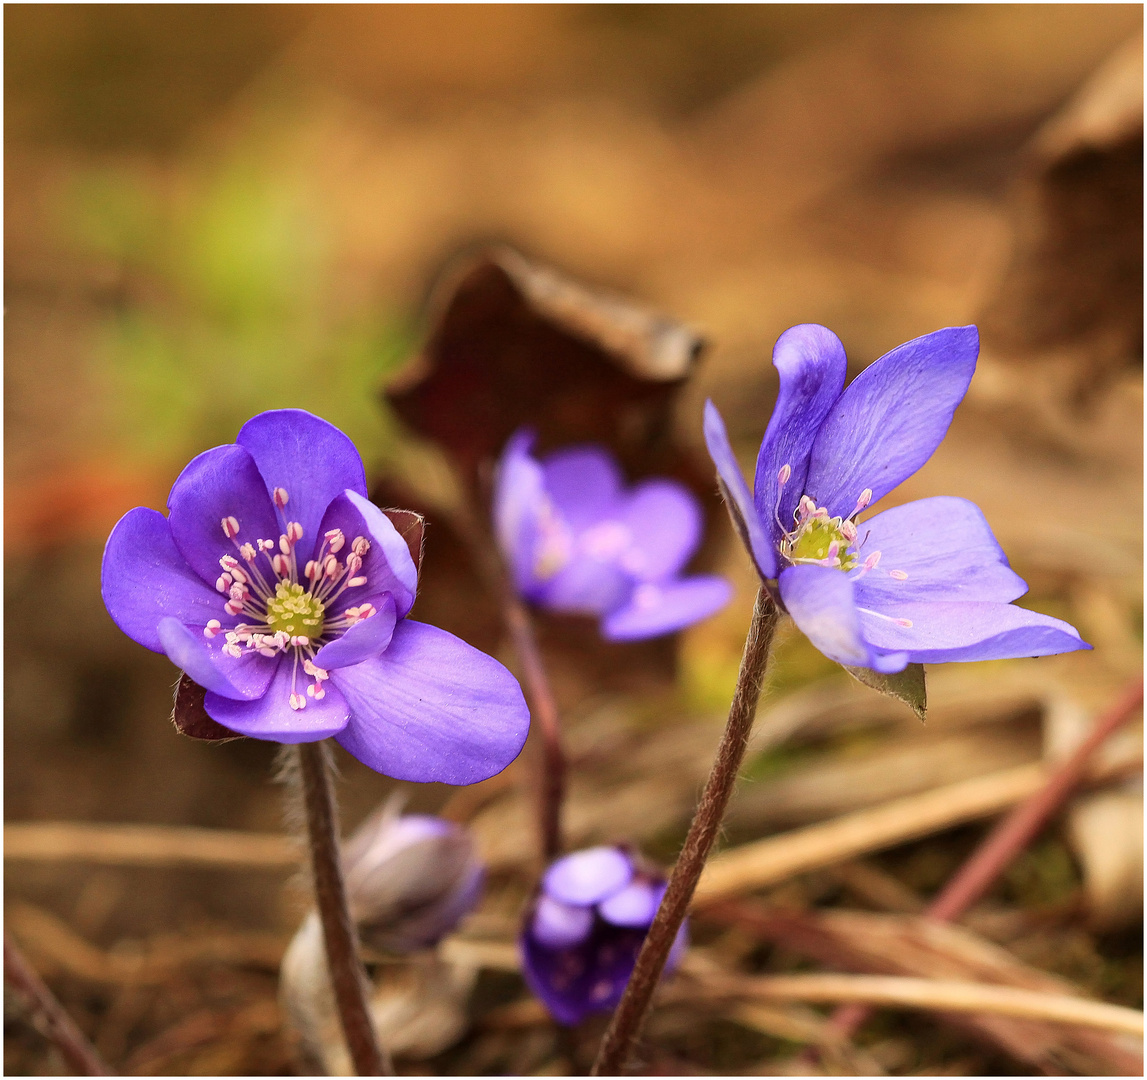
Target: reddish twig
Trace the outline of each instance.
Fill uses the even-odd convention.
[[[925,914],[940,921],[956,921],[983,897],[1007,867],[1035,838],[1083,780],[1091,757],[1110,736],[1131,718],[1143,702],[1144,686],[1140,678],[1096,724],[1086,739],[1050,776],[1041,789],[1002,818],[927,907]],[[842,1037],[850,1038],[872,1013],[866,1005],[850,1004],[836,1010],[830,1020],[831,1028]]]
[[[330,783],[327,746],[320,742],[299,743],[297,748],[316,901],[323,929],[332,990],[347,1046],[358,1076],[393,1076],[393,1070],[379,1045],[370,1014],[367,997],[367,978],[360,957],[357,931],[349,913],[340,855],[337,812]]]
[[[623,995],[601,1045],[591,1075],[621,1075],[639,1037],[647,1012],[670,950],[685,917],[696,886],[714,842],[743,760],[763,683],[771,642],[781,614],[763,586],[758,592],[726,727],[703,793],[662,901],[648,932]]]
[[[4,937],[4,978],[26,997],[32,1009],[36,1025],[59,1050],[69,1067],[79,1075],[94,1076],[116,1075],[103,1061],[98,1053],[24,956],[6,931]]]

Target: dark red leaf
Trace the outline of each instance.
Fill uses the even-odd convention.
[[[205,741],[222,742],[245,738],[219,724],[207,714],[204,706],[205,690],[181,673],[175,693],[172,721],[179,732],[186,736]]]

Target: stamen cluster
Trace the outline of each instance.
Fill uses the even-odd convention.
[[[372,603],[347,608],[340,616],[328,617],[325,610],[348,589],[365,586],[369,579],[361,572],[371,542],[361,535],[354,538],[344,564],[337,556],[346,545],[346,537],[339,528],[327,531],[315,559],[307,561],[301,575],[308,584],[301,584],[295,549],[305,532],[299,522],[289,521],[277,541],[259,538],[255,544],[237,542],[241,522],[234,515],[221,519],[222,532],[236,546],[240,559],[228,554],[219,559],[222,572],[215,583],[217,591],[227,596],[223,611],[229,616],[245,615],[247,619],[224,632],[220,620],[209,620],[203,634],[210,639],[225,632],[224,653],[239,659],[245,649],[270,657],[294,649],[290,708],[303,710],[307,696],[319,701],[326,695],[322,685],[330,675],[312,661],[326,638],[332,638],[376,613]],[[295,690],[300,659],[304,673],[313,680],[303,695]],[[284,488],[275,488],[274,504],[281,514],[290,499]],[[266,565],[260,568],[260,556]]]

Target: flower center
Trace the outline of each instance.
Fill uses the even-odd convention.
[[[222,572],[216,582],[216,589],[227,598],[222,610],[230,619],[241,615],[245,619],[225,628],[219,619],[210,619],[202,632],[208,640],[224,634],[223,652],[236,659],[251,651],[271,659],[288,652],[293,660],[289,706],[296,711],[305,708],[308,697],[319,702],[325,695],[323,684],[330,676],[312,661],[323,644],[340,636],[357,623],[377,613],[371,602],[345,607],[341,614],[330,616],[327,609],[349,589],[358,589],[368,584],[368,576],[362,572],[371,544],[365,536],[356,536],[344,561],[338,557],[346,545],[346,536],[337,528],[326,532],[315,558],[307,562],[300,572],[295,550],[304,533],[299,522],[285,522],[285,531],[276,541],[269,538],[239,543],[240,521],[233,515],[221,520],[223,534],[235,546],[238,556],[224,555],[219,561]],[[289,500],[286,490],[276,487],[273,502],[281,515]],[[296,688],[300,667],[313,681],[304,694]]]
[[[301,584],[280,581],[276,584],[274,597],[268,599],[266,607],[266,623],[272,633],[285,632],[292,638],[305,638],[309,643],[322,635],[325,606],[321,599],[309,592],[305,592]]]
[[[856,529],[846,530],[846,522],[840,517],[828,518],[825,508],[817,508],[816,514],[801,522],[782,543],[782,552],[792,563],[812,563],[835,566],[844,571],[852,570],[857,564],[858,560],[856,555],[848,551],[848,547],[856,538]]]

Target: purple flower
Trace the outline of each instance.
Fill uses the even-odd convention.
[[[300,409],[261,413],[243,425],[236,444],[217,447],[196,457],[177,478],[168,500],[169,517],[142,506],[129,511],[115,526],[105,549],[101,579],[104,602],[116,625],[140,645],[165,654],[206,691],[204,706],[211,718],[238,734],[287,744],[335,736],[344,748],[375,771],[404,780],[470,784],[498,772],[517,756],[526,738],[530,716],[517,682],[501,664],[440,629],[406,619],[415,598],[418,573],[405,542],[382,512],[367,500],[364,467],[350,439],[327,422]]]
[[[398,816],[384,806],[382,811],[371,815],[344,844],[343,855],[349,909],[364,942],[381,950],[402,954],[435,946],[480,900],[486,876],[469,833],[461,825],[433,816],[417,814]]]
[[[1010,604],[1028,589],[1009,565],[979,508],[955,496],[929,498],[890,509],[858,523],[857,516],[919,469],[939,445],[972,378],[978,353],[978,333],[974,326],[946,328],[905,343],[874,362],[845,389],[846,357],[839,339],[823,326],[808,324],[791,328],[777,340],[772,359],[780,374],[780,394],[759,452],[751,497],[729,444],[722,419],[710,401],[705,406],[705,437],[735,523],[765,584],[819,650],[840,664],[894,674],[912,663],[983,660],[1044,655],[1089,648],[1070,624]]]
[[[613,641],[640,640],[679,630],[716,612],[731,599],[730,583],[717,576],[681,577],[680,572],[701,542],[702,516],[697,501],[681,484],[665,479],[647,480],[627,491],[618,465],[604,449],[592,445],[562,449],[539,463],[531,455],[534,433],[520,430],[509,440],[499,464],[494,502],[495,525],[499,544],[510,565],[516,587],[523,597],[551,610],[600,617],[603,637]]]
[[[620,999],[665,889],[664,877],[637,865],[632,857],[619,847],[594,847],[556,860],[544,875],[540,892],[528,908],[519,941],[524,979],[556,1020],[565,1025],[574,1025],[590,1014],[612,1010]],[[670,952],[664,972],[671,972],[687,946],[687,927],[683,924]]]

